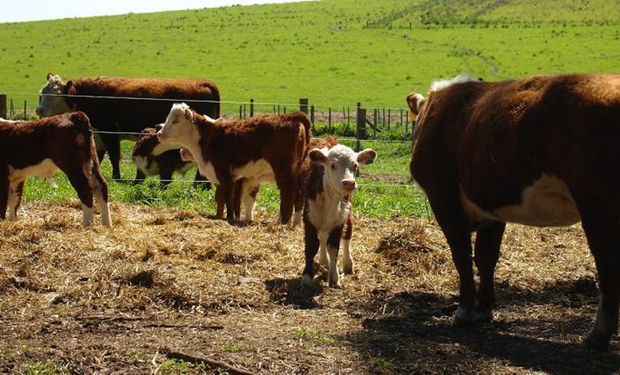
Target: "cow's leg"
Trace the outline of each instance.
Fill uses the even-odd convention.
[[[108,199],[108,186],[106,181],[101,173],[98,162],[93,160],[93,166],[91,170],[91,178],[93,189],[94,194],[98,205],[102,221],[102,225],[108,227],[112,227],[109,208]]]
[[[241,178],[234,182],[233,189],[233,206],[234,220],[240,220],[241,202],[242,200],[243,188],[246,183],[246,178]]]
[[[297,188],[295,193],[294,208],[294,215],[292,225],[294,227],[300,224],[302,220],[303,214],[303,210],[306,199],[306,191],[303,180],[301,176],[299,176],[297,184]]]
[[[249,222],[253,221],[253,212],[256,200],[257,195],[259,191],[260,186],[255,180],[247,179],[244,183],[242,189],[241,197],[242,201],[245,211],[245,216],[244,220]]]
[[[165,188],[171,183],[174,170],[174,166],[170,166],[160,165],[160,184],[162,188]]]
[[[8,201],[9,194],[9,190],[8,167],[5,165],[0,165],[0,220],[6,219],[6,213]]]
[[[320,265],[327,267],[329,266],[329,260],[327,255],[327,251],[326,246],[327,248],[326,241],[324,242],[326,243],[321,243],[319,250],[319,260],[318,260]]]
[[[224,191],[221,187],[220,185],[216,185],[215,195],[216,205],[216,217],[222,219],[224,218],[225,199]]]
[[[302,280],[302,285],[309,285],[312,281],[312,279],[315,273],[314,264],[314,258],[316,254],[319,247],[319,240],[317,231],[315,227],[309,223],[304,226],[305,254],[305,267],[303,273]]]
[[[277,186],[280,192],[280,214],[278,222],[281,224],[288,224],[290,220],[292,215],[295,198],[296,184],[296,177],[282,177],[276,179]]]
[[[136,176],[133,182],[135,184],[139,184],[144,182],[146,178],[146,176],[139,167],[136,170]]]
[[[599,301],[596,318],[594,325],[583,342],[586,346],[596,349],[604,349],[608,346],[611,336],[617,333],[618,325],[620,294],[620,232],[618,215],[610,214],[603,202],[597,207],[580,207],[583,228],[597,268],[599,284]]]
[[[93,187],[91,184],[90,176],[87,175],[82,168],[68,167],[70,168],[61,168],[68,178],[71,184],[75,190],[82,204],[83,218],[83,226],[87,227],[92,224],[93,210]]]
[[[112,175],[115,180],[121,180],[120,165],[120,159],[121,155],[120,144],[120,137],[116,134],[101,134],[101,138],[108,152],[108,153],[112,167]]]
[[[339,226],[331,231],[327,240],[327,251],[329,259],[328,277],[327,278],[329,287],[336,288],[340,288],[338,268],[337,267],[337,261],[340,243],[342,235],[343,226]]]
[[[492,309],[495,302],[494,277],[494,272],[500,253],[500,247],[505,227],[505,223],[499,222],[494,222],[481,228],[477,231],[474,254],[475,252],[474,260],[480,275],[480,283],[478,293],[478,298],[477,317],[479,321],[492,321]]]
[[[8,201],[7,205],[8,207],[8,221],[15,221],[17,218],[17,211],[21,203],[23,193],[24,181],[17,181],[10,184],[9,188]]]
[[[343,272],[346,274],[352,274],[354,269],[353,259],[351,254],[350,247],[350,243],[351,241],[353,228],[352,227],[352,218],[350,213],[349,213],[345,227],[343,231],[342,240],[343,244]]]
[[[459,305],[455,314],[455,324],[459,325],[473,323],[477,321],[475,306],[475,285],[473,273],[472,250],[471,242],[470,225],[456,192],[443,191],[428,194],[428,198],[436,218],[445,236],[451,250],[453,261],[459,275]]]

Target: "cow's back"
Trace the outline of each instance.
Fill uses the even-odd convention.
[[[570,200],[570,192],[584,185],[584,180],[605,179],[607,184],[620,182],[618,168],[608,168],[620,163],[620,75],[554,75],[531,77],[523,80],[494,83],[474,82],[460,83],[430,94],[423,114],[419,117],[411,168],[412,175],[427,192],[439,189],[456,189],[470,201],[486,211],[522,203],[525,189],[548,177],[554,179],[552,189],[567,190],[563,198]]]
[[[162,122],[166,117],[173,103],[181,101],[190,102],[198,112],[216,118],[220,116],[220,97],[219,90],[215,84],[209,80],[191,79],[182,78],[176,79],[124,78],[101,77],[99,78],[80,78],[73,80],[69,94],[77,96],[69,99],[76,108],[85,112],[90,116],[94,126],[101,129],[114,130],[109,128],[115,127],[123,131],[139,131],[156,123]]]

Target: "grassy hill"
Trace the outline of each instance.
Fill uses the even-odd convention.
[[[0,24],[0,88],[21,107],[24,99],[32,106],[48,72],[53,71],[65,77],[107,75],[177,77],[207,77],[217,82],[226,101],[237,102],[253,98],[270,109],[274,103],[295,107],[299,97],[307,97],[319,107],[340,107],[360,102],[368,106],[404,107],[404,95],[413,90],[425,91],[431,80],[465,72],[491,80],[516,77],[544,72],[616,71],[619,58],[620,8],[617,1],[591,0],[557,0],[541,2],[530,0],[469,1],[465,0],[391,0],[378,2],[373,0],[326,0],[313,2],[251,6],[19,23]],[[238,111],[238,103],[225,105],[224,111]]]

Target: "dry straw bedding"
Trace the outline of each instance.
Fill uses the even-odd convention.
[[[171,351],[220,362],[255,373],[531,373],[606,373],[620,370],[617,340],[608,353],[591,353],[577,345],[594,317],[597,296],[593,263],[580,227],[544,229],[508,226],[496,275],[499,301],[494,323],[459,329],[450,324],[456,301],[457,281],[450,253],[436,223],[398,216],[390,220],[357,218],[352,242],[356,273],[342,278],[342,289],[329,289],[320,278],[310,288],[301,288],[299,278],[304,262],[302,229],[276,226],[274,216],[260,211],[256,223],[237,227],[196,212],[116,204],[112,205],[114,228],[82,229],[79,204],[32,203],[22,209],[20,222],[0,222],[0,370],[13,373],[32,363],[48,361],[76,372],[129,373],[163,372]]]

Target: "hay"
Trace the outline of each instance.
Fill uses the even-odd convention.
[[[342,289],[327,288],[321,271],[310,288],[298,283],[304,263],[302,228],[292,229],[275,225],[276,216],[258,211],[256,223],[236,227],[197,212],[172,209],[153,209],[138,205],[112,204],[114,228],[82,229],[79,205],[32,203],[22,208],[20,222],[0,222],[0,370],[15,373],[33,361],[51,361],[79,372],[151,372],[164,362],[166,356],[156,356],[160,347],[259,373],[364,373],[501,372],[526,373],[533,369],[558,373],[590,370],[592,359],[578,350],[577,343],[589,328],[596,304],[593,263],[579,227],[543,230],[509,225],[497,272],[499,305],[495,324],[471,331],[455,330],[450,323],[458,289],[456,273],[443,235],[435,223],[405,217],[386,220],[367,218],[357,219],[352,244],[356,273],[342,277]],[[617,354],[598,357],[597,369],[620,369]]]

